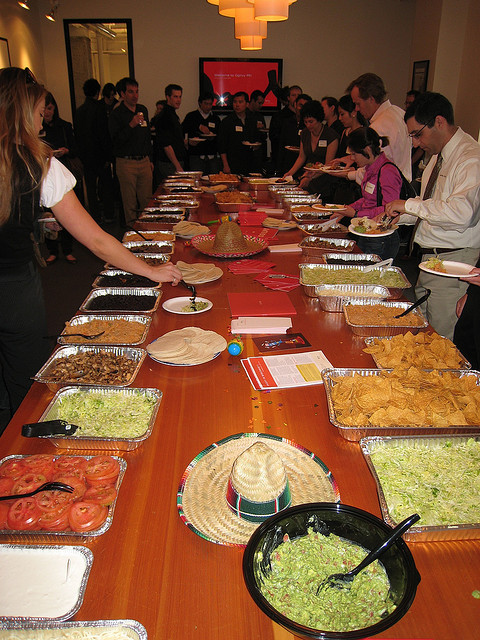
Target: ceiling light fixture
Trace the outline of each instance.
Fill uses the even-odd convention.
[[[256,50],[261,50],[263,46],[263,38],[260,36],[242,36],[238,39],[240,39],[240,46],[241,50],[249,50],[247,51]]]
[[[235,13],[235,38],[239,39],[246,36],[259,36],[262,38],[267,38],[267,22],[255,20],[254,15],[254,9],[252,6],[251,8],[237,9]]]
[[[55,22],[57,9],[58,11],[59,4],[58,0],[50,0],[51,8],[50,12],[46,14],[45,15],[46,19],[51,20],[49,21]]]
[[[218,10],[220,15],[227,17],[234,18],[236,10],[246,8],[244,9],[251,8],[251,6],[248,0],[219,0],[218,5]]]
[[[18,0],[18,5],[23,8],[27,10],[31,10],[30,9],[29,3],[28,5],[29,0]]]
[[[254,5],[255,13],[255,19],[263,21],[280,21],[287,20],[289,16],[289,5],[293,4],[297,0],[247,0]]]

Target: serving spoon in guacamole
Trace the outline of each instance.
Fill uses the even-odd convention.
[[[377,548],[373,550],[353,569],[345,573],[341,573],[331,574],[320,583],[315,594],[318,595],[324,588],[334,588],[339,589],[350,588],[352,582],[354,578],[360,571],[379,558],[387,549],[391,547],[396,540],[415,523],[421,518],[418,514],[414,514],[409,517],[397,525],[392,531],[388,538],[383,541]]]

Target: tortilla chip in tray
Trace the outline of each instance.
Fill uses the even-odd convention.
[[[428,370],[411,367],[407,369],[323,369],[322,374],[327,400],[330,421],[338,429],[341,436],[349,441],[357,441],[366,436],[447,434],[480,432],[480,372],[468,370]]]
[[[361,439],[360,445],[367,464],[375,480],[383,519],[393,528],[405,517],[412,513],[419,513],[422,519],[404,534],[404,539],[409,542],[419,542],[480,539],[480,505],[478,498],[480,479],[478,472],[480,461],[480,436],[471,433],[463,435],[437,436],[376,437]]]

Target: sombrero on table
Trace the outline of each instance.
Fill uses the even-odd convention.
[[[201,235],[195,236],[192,240],[192,245],[201,252],[211,256],[225,258],[231,258],[246,257],[263,251],[268,245],[266,241],[252,236],[244,236],[238,224],[232,221],[228,221],[221,224],[218,228],[214,237],[207,235]]]
[[[331,473],[324,463],[311,452],[292,441],[268,434],[240,433],[228,437],[209,446],[195,457],[184,472],[177,494],[177,507],[181,518],[187,526],[204,539],[220,544],[235,546],[245,546],[255,529],[268,517],[289,506],[312,502],[339,502],[339,495],[336,483]]]

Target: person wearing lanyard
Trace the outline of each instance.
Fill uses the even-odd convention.
[[[220,169],[220,159],[218,155],[216,137],[220,123],[220,118],[212,112],[214,97],[212,93],[205,92],[199,95],[198,102],[198,109],[187,114],[182,124],[182,129],[188,140],[189,169],[195,171],[200,170],[206,175],[218,173]],[[201,137],[201,141],[197,140]]]
[[[476,264],[480,253],[480,145],[459,127],[455,125],[453,107],[446,97],[438,93],[426,92],[418,97],[405,113],[405,121],[414,145],[433,155],[422,176],[421,195],[407,200],[396,200],[386,205],[386,213],[395,220],[399,217],[400,224],[415,224],[414,241],[420,246],[421,262],[437,255],[442,260],[463,262],[472,265]],[[414,290],[417,296],[423,295],[428,288],[433,292],[422,308],[429,322],[438,333],[452,339],[456,321],[455,304],[466,292],[468,284],[455,278],[433,275],[421,270]]]
[[[151,135],[148,119],[148,110],[144,105],[138,104],[138,84],[135,79],[126,77],[119,81],[118,85],[122,103],[111,112],[108,122],[114,155],[116,159],[116,171],[119,182],[126,224],[131,225],[137,218],[138,210],[146,207],[152,194],[152,177],[153,167],[150,159],[152,154]]]
[[[233,95],[233,113],[229,115],[220,123],[218,143],[218,148],[222,162],[222,168],[225,173],[236,173],[245,175],[260,169],[261,167],[255,164],[256,158],[252,152],[255,143],[261,142],[255,118],[247,109],[249,96],[246,92],[240,91]]]
[[[12,67],[0,70],[0,153],[3,160],[0,175],[0,434],[32,385],[32,377],[46,361],[50,350],[46,339],[46,315],[41,282],[35,263],[31,235],[35,224],[42,212],[42,206],[50,208],[61,226],[98,256],[102,261],[112,263],[118,268],[161,282],[171,281],[175,286],[183,276],[173,263],[156,266],[149,265],[137,257],[113,237],[102,230],[80,203],[73,190],[75,179],[71,172],[54,157],[51,148],[38,137],[45,107],[46,88],[39,84],[29,70]]]

